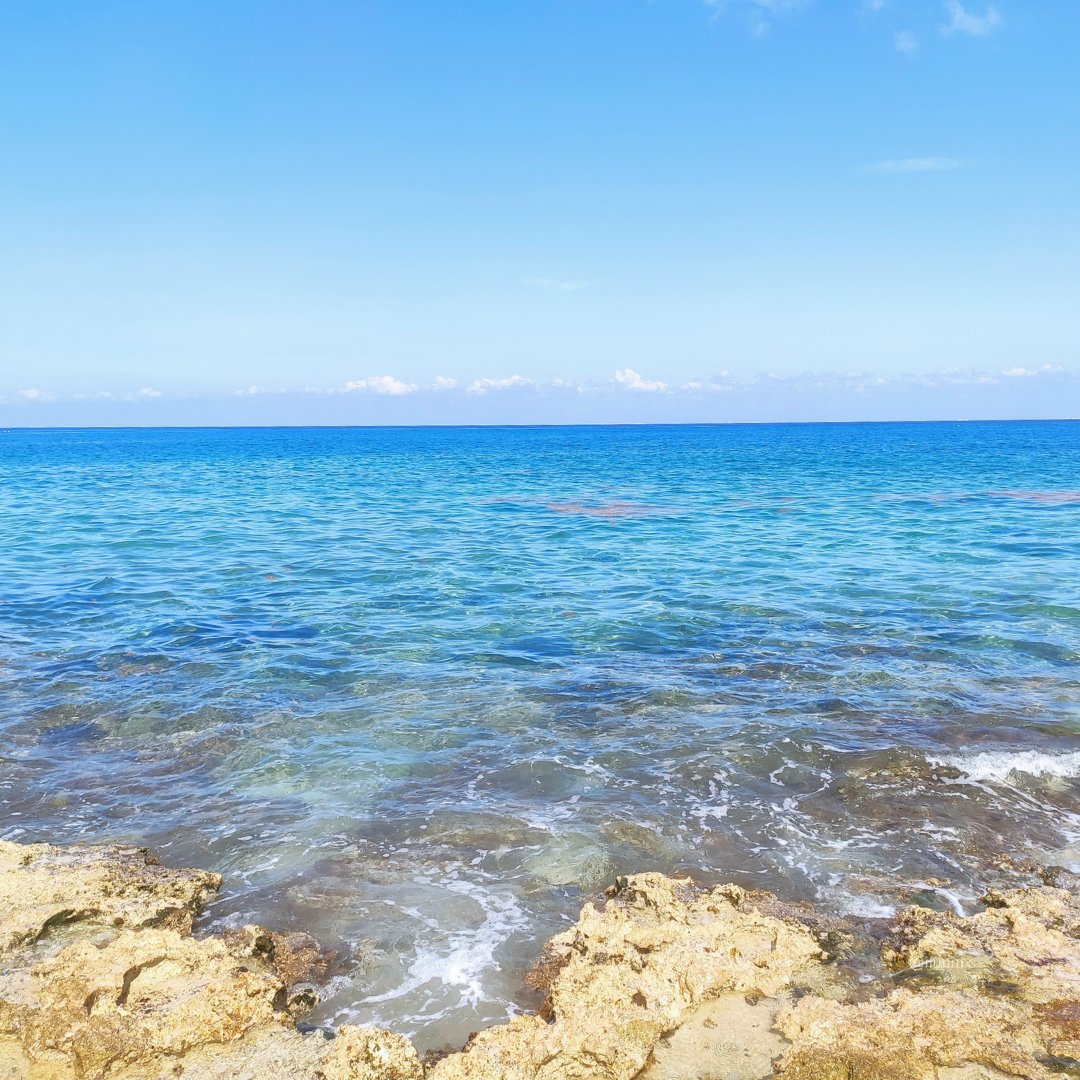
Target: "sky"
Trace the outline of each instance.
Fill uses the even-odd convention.
[[[183,0],[58,0],[4,4],[0,19],[0,426],[207,424],[613,423],[1080,417],[1080,4],[1058,0],[475,0]]]

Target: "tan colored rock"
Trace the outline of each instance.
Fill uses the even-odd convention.
[[[934,1080],[944,1068],[1045,1079],[1060,1074],[1080,1052],[1080,899],[1063,889],[1042,887],[989,892],[985,899],[988,909],[968,919],[913,906],[899,916],[884,957],[896,970],[896,979],[909,987],[895,990],[882,1000],[850,1006],[809,996],[778,1016],[777,1027],[793,1045],[781,1058],[777,1074],[788,1080],[906,1077],[912,1080]]]
[[[222,883],[219,875],[198,870],[173,870],[160,866],[146,850],[129,847],[58,848],[47,844],[24,845],[0,840],[0,956],[23,943],[33,943],[54,926],[75,922],[87,922],[112,928],[167,927],[189,933],[193,914]]]
[[[337,955],[334,951],[323,949],[317,940],[309,934],[295,931],[286,933],[271,932],[269,936],[271,943],[270,961],[276,973],[288,984],[322,982],[328,977]]]
[[[203,1043],[230,1043],[254,1027],[275,1021],[274,999],[283,987],[279,979],[243,969],[219,940],[196,941],[172,931],[146,930],[123,935],[101,948],[89,942],[72,945],[32,969],[33,1003],[8,1012],[0,1005],[0,1029],[17,1037],[31,1059],[71,1058],[76,1075],[97,1076],[114,1066],[164,1056],[176,1057]]]
[[[885,956],[893,965],[911,971],[927,970],[945,983],[981,987],[1004,994],[1015,984],[1015,992],[1032,1003],[1080,999],[1080,900],[1065,890],[1045,886],[987,893],[985,901],[991,906],[971,918],[961,919],[951,914],[911,907],[899,917],[893,943]]]
[[[48,845],[0,844],[0,945],[7,949],[0,975],[0,1077],[11,1080],[301,1080],[421,1080],[422,1072],[414,1049],[404,1038],[371,1029],[343,1028],[332,1041],[318,1031],[302,1036],[284,1010],[289,1000],[286,979],[324,976],[331,957],[307,934],[272,934],[254,926],[198,941],[190,936],[191,920],[209,892],[220,885],[218,876],[196,870],[166,870],[141,849],[106,847],[61,849]]]
[[[402,1036],[370,1028],[345,1027],[340,1029],[331,1049],[315,1072],[317,1080],[423,1080],[424,1072],[413,1045]]]
[[[263,1027],[254,1030],[240,1040],[225,1047],[208,1043],[176,1059],[165,1058],[109,1073],[108,1080],[423,1080],[423,1068],[414,1049],[405,1037],[370,1028],[342,1027],[331,1040],[319,1032],[303,1034],[281,1027]],[[28,1080],[47,1080],[35,1075]]]
[[[286,1080],[315,1080],[318,1069],[332,1046],[319,1032],[304,1035],[278,1025],[256,1028],[239,1040],[226,1046],[210,1043],[194,1048],[178,1058],[158,1058],[151,1061],[138,1062],[128,1067],[108,1073],[108,1080]]]
[[[423,1067],[407,1038],[367,1027],[300,1033],[287,1010],[329,973],[334,957],[304,933],[276,934],[251,926],[202,940],[190,937],[191,918],[219,879],[199,871],[164,869],[140,849],[0,844],[0,1080],[734,1080],[1000,1080],[1005,1077],[1045,1080],[1075,1074],[1080,1053],[1080,901],[1067,889],[1048,886],[987,893],[987,909],[970,919],[914,907],[896,918],[882,954],[889,969],[877,992],[841,975],[845,964],[857,972],[870,947],[869,924],[824,918],[811,909],[727,885],[706,891],[656,873],[621,878],[603,906],[586,905],[574,927],[550,941],[530,978],[547,996],[540,1012],[476,1034],[464,1050]]]
[[[761,915],[733,885],[698,894],[690,884],[652,873],[626,878],[602,912],[587,904],[574,928],[552,940],[548,950],[563,963],[555,965],[545,1017],[526,1016],[476,1035],[463,1053],[443,1059],[428,1072],[432,1080],[630,1080],[644,1068],[661,1036],[676,1029],[696,1007],[726,992],[773,996],[822,963],[825,954],[806,928]]]
[[[780,1012],[776,1027],[794,1045],[781,1057],[776,1074],[786,1080],[937,1080],[939,1066],[959,1067],[973,1062],[1014,1076],[1039,1078],[1051,1076],[1036,1059],[1043,1049],[1030,1024],[1030,1014],[1020,1003],[982,998],[969,992],[932,990],[917,993],[900,989],[882,1000],[852,1006],[811,996],[801,999],[794,1007]]]
[[[763,999],[752,1005],[744,995],[725,994],[701,1006],[672,1034],[664,1038],[654,1050],[652,1060],[640,1076],[640,1080],[762,1080],[773,1076],[772,1061],[786,1049],[788,1043],[772,1028],[780,1003],[777,999]]]

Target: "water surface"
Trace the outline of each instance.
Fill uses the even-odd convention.
[[[906,899],[966,909],[986,859],[1001,853],[1077,862],[1080,802],[1080,425],[1061,423],[636,427],[628,428],[0,431],[0,836],[23,840],[127,840],[155,847],[166,861],[221,870],[227,886],[203,923],[306,928],[342,951],[340,973],[318,1019],[380,1022],[439,1047],[530,1003],[520,976],[542,942],[618,872],[659,869],[766,888],[842,910],[882,914]]]

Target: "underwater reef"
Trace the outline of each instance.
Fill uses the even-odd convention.
[[[192,935],[193,918],[222,882],[213,872],[162,867],[146,849],[112,846],[74,847],[0,842],[0,1079],[11,1080],[215,1078],[313,1080],[764,1080],[974,1080],[1080,1076],[1080,880],[1064,870],[1012,865],[995,867],[980,911],[969,917],[915,905],[886,920],[841,918],[734,886],[707,888],[652,872],[622,877],[546,946],[527,979],[545,997],[538,1011],[474,1034],[462,1050],[421,1058],[407,1038],[387,1031],[350,1025],[330,1031],[302,1021],[318,999],[333,958],[307,933],[276,933],[252,926],[212,935]]]

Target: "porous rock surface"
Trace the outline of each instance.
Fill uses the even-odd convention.
[[[587,904],[574,928],[551,940],[545,961],[554,971],[547,1005],[540,1016],[523,1016],[474,1036],[466,1050],[441,1061],[430,1072],[431,1080],[563,1080],[630,1080],[643,1070],[660,1038],[678,1028],[696,1007],[726,991],[773,997],[823,960],[825,955],[810,931],[761,914],[744,902],[747,894],[733,885],[698,894],[687,884],[651,872],[620,880],[613,901],[601,911]]]
[[[190,935],[193,916],[221,881],[217,874],[161,867],[144,849],[114,847],[61,848],[0,842],[0,1076],[5,1080],[163,1080],[167,1078],[257,1080],[422,1080],[422,1068],[413,1046],[401,1036],[371,1029],[344,1028],[330,1041],[319,1032],[301,1036],[290,1013],[290,981],[325,972],[325,956],[307,934],[276,935],[251,926],[216,938],[196,939]]]
[[[92,849],[61,848],[46,844],[23,845],[0,840],[0,956],[23,943],[34,943],[47,929],[72,921],[117,928],[166,927],[189,933],[194,912],[221,883],[220,875],[198,870],[170,870],[161,866],[143,849],[120,847],[100,847]]]
[[[776,1075],[787,1080],[944,1080],[953,1076],[1045,1078],[1080,1075],[1080,900],[1068,891],[1043,885],[987,893],[985,910],[969,918],[912,906],[898,917],[883,955],[899,986],[876,999],[852,1005],[808,996],[779,1013],[776,1027],[792,1044],[776,1064]]]
[[[374,1028],[342,1027],[333,1036],[297,1031],[296,1017],[311,986],[327,976],[333,958],[305,933],[274,934],[253,926],[206,938],[191,937],[192,917],[220,882],[213,873],[163,868],[141,848],[68,848],[0,842],[0,1080],[618,1080],[991,1080],[1080,1076],[1080,901],[1071,889],[1039,885],[988,892],[984,910],[969,919],[914,906],[895,918],[883,937],[861,939],[879,967],[871,986],[848,970],[862,931],[729,885],[706,890],[652,872],[619,879],[602,904],[586,904],[576,925],[549,943],[533,975],[547,991],[542,1009],[474,1035],[463,1051],[423,1064],[407,1038]]]

